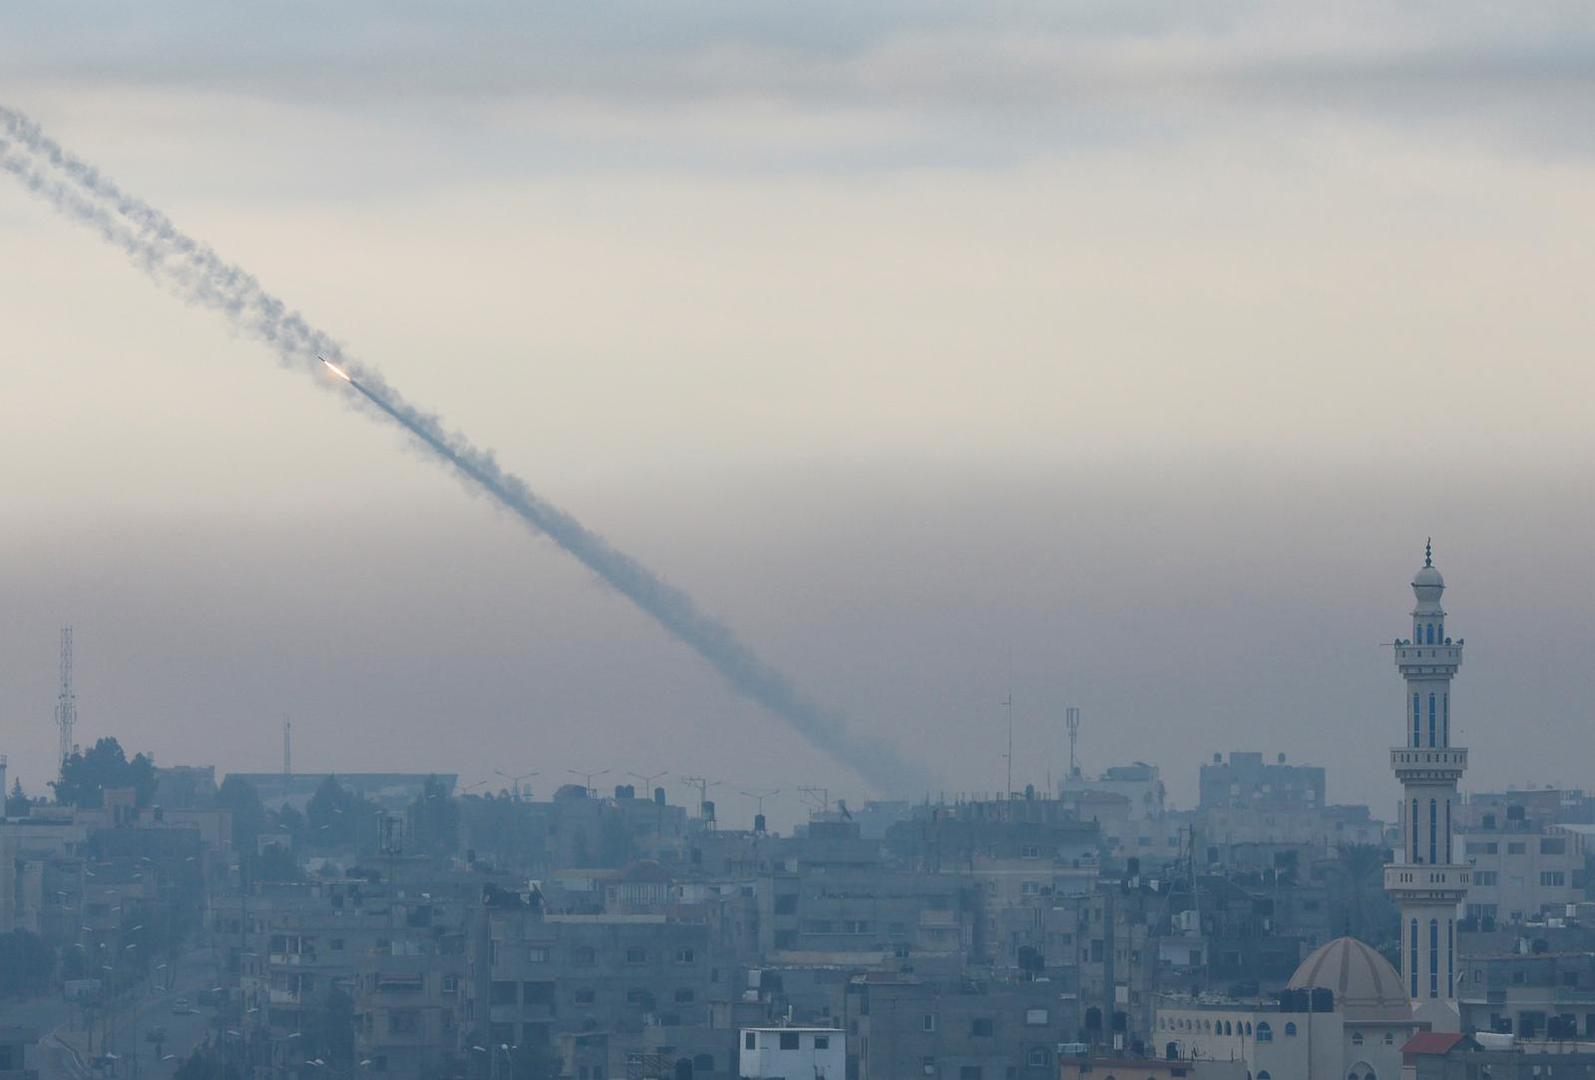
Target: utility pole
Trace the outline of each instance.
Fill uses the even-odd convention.
[[[707,825],[711,825],[714,821],[713,809],[707,798],[708,789],[719,785],[720,781],[715,781],[699,776],[684,776],[680,778],[683,783],[698,789],[700,818]]]
[[[763,809],[764,799],[778,795],[781,789],[756,789],[739,791],[743,796],[756,801],[756,811],[754,821],[754,832],[759,833],[765,832],[765,821]]]
[[[595,797],[596,793],[592,786],[592,781],[596,778],[608,774],[611,770],[606,768],[598,771],[586,772],[576,769],[566,769],[573,775],[582,777],[584,781],[584,787],[589,797]]]
[[[73,627],[67,626],[62,628],[60,638],[59,677],[59,692],[56,713],[56,721],[59,731],[59,761],[64,765],[72,753],[74,728],[77,716],[73,678]]]
[[[828,814],[830,810],[830,799],[828,787],[810,786],[799,787],[798,791],[808,799],[812,806],[817,806],[820,813]]]

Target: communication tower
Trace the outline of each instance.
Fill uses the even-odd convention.
[[[70,625],[61,629],[59,668],[59,692],[55,718],[59,733],[59,759],[63,764],[71,756],[73,745],[73,733],[77,717],[73,679],[73,630]]]

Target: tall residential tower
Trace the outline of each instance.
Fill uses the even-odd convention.
[[[1457,1031],[1460,1026],[1454,992],[1456,969],[1456,927],[1458,908],[1469,887],[1471,873],[1464,863],[1454,862],[1453,821],[1460,805],[1456,786],[1467,765],[1467,750],[1451,744],[1450,688],[1462,658],[1462,640],[1448,637],[1440,599],[1445,587],[1442,575],[1432,564],[1432,548],[1426,544],[1425,561],[1411,583],[1416,598],[1410,639],[1398,638],[1394,646],[1396,664],[1404,680],[1402,744],[1391,750],[1391,766],[1403,788],[1401,815],[1403,842],[1400,860],[1385,868],[1385,888],[1401,911],[1401,960],[1403,981],[1417,1016],[1439,1031]]]

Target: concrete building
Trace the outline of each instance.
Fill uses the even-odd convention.
[[[846,1080],[846,1033],[839,1028],[749,1028],[742,1031],[738,1075],[747,1080]]]
[[[1265,763],[1262,753],[1233,751],[1226,763],[1221,754],[1215,753],[1212,763],[1201,766],[1199,780],[1199,809],[1295,810],[1320,808],[1325,805],[1325,772],[1323,767],[1287,764],[1283,753],[1272,763]]]
[[[1165,811],[1166,792],[1158,766],[1139,761],[1129,765],[1111,766],[1093,779],[1080,774],[1067,775],[1059,784],[1059,795],[1065,802],[1076,801],[1080,795],[1086,793],[1115,795],[1124,797],[1128,801],[1127,817],[1132,821],[1161,818]]]
[[[1471,869],[1458,861],[1453,841],[1458,781],[1467,765],[1467,750],[1450,744],[1450,686],[1462,660],[1462,639],[1453,640],[1446,634],[1445,613],[1440,603],[1445,584],[1427,546],[1424,564],[1411,583],[1417,602],[1412,614],[1412,637],[1395,641],[1395,662],[1404,680],[1402,743],[1391,750],[1391,766],[1403,788],[1401,819],[1403,847],[1400,861],[1385,867],[1385,888],[1401,911],[1401,955],[1403,982],[1418,1014],[1436,1031],[1459,1031],[1460,1018],[1455,999],[1457,909],[1471,886]]]

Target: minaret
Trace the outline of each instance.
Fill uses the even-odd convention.
[[[1467,764],[1467,749],[1451,745],[1449,692],[1462,657],[1462,640],[1447,637],[1441,599],[1445,583],[1432,561],[1432,547],[1426,543],[1424,564],[1411,583],[1417,602],[1412,614],[1412,637],[1395,641],[1395,662],[1405,682],[1401,745],[1391,749],[1391,766],[1404,790],[1400,816],[1403,840],[1397,861],[1385,868],[1385,888],[1401,911],[1401,963],[1403,980],[1419,1019],[1428,1020],[1434,1030],[1454,1031],[1460,1028],[1454,992],[1456,969],[1456,926],[1458,907],[1469,888],[1471,873],[1465,864],[1453,861],[1453,817],[1458,807],[1457,783]]]

